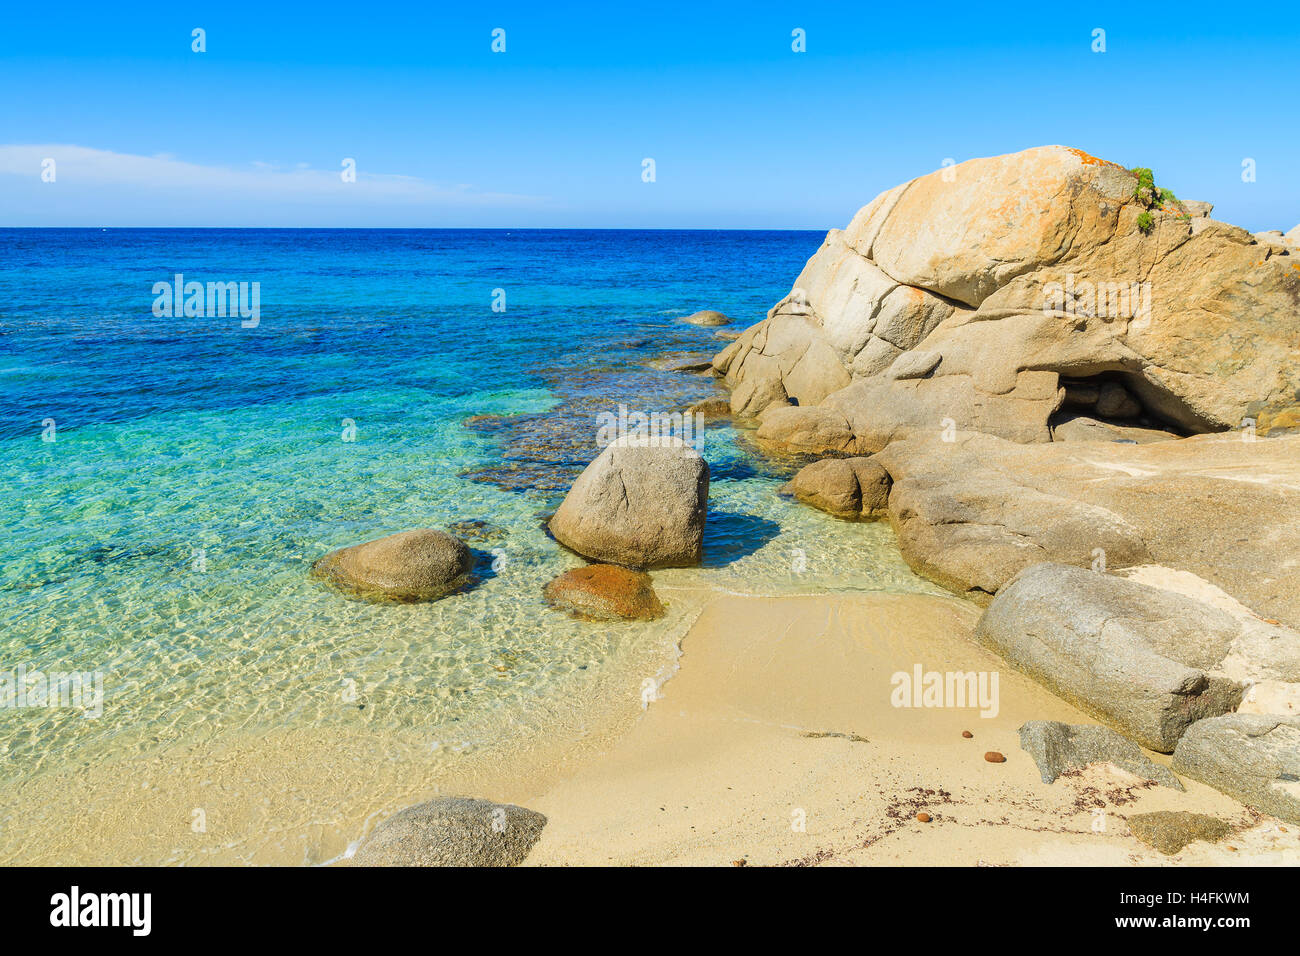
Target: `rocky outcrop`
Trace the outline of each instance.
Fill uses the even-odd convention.
[[[732,387],[732,411],[753,418],[774,405],[799,409],[779,420],[777,439],[804,450],[870,452],[919,431],[975,430],[1019,442],[1049,442],[1052,416],[1065,404],[1064,382],[1109,382],[1106,404],[1122,420],[1140,420],[1182,433],[1224,430],[1252,419],[1261,434],[1300,426],[1300,369],[1293,357],[1300,349],[1300,258],[1184,203],[1149,210],[1128,170],[1076,150],[1055,146],[963,163],[887,190],[860,211],[845,230],[832,230],[784,299],[712,361]],[[851,435],[848,443],[822,426],[799,428],[793,419],[831,412]],[[1143,213],[1153,217],[1149,230],[1138,227]]]
[[[1093,725],[1071,725],[1056,721],[1029,721],[1019,729],[1020,745],[1034,760],[1044,783],[1053,783],[1063,772],[1079,770],[1093,763],[1107,763],[1143,778],[1180,791],[1185,788],[1171,771],[1151,761],[1137,745],[1109,728]]]
[[[1258,614],[1300,628],[1300,523],[1291,517],[1300,512],[1300,435],[1245,441],[1239,435],[1205,436],[1141,445],[1072,442],[1025,446],[984,435],[955,433],[950,442],[917,436],[891,445],[875,458],[891,476],[889,511],[904,556],[915,570],[953,589],[986,598],[1022,569],[1045,560],[1087,567],[1100,562],[1111,569],[1154,563],[1190,572],[1227,592]]]
[[[977,625],[976,638],[1062,697],[1153,750],[1170,753],[1186,729],[1196,721],[1233,711],[1243,698],[1245,684],[1224,675],[1217,667],[1230,655],[1242,629],[1230,615],[1179,594],[1084,569],[1044,563],[1025,570],[997,595]]]
[[[716,327],[730,324],[733,320],[724,314],[714,310],[702,310],[680,319],[682,322],[704,327]]]
[[[624,436],[612,443],[583,471],[548,524],[551,532],[560,543],[590,560],[643,569],[694,565],[701,562],[710,470],[696,449],[677,438]]]
[[[1182,811],[1158,811],[1130,816],[1127,821],[1130,832],[1141,842],[1167,855],[1176,854],[1195,841],[1217,842],[1232,832],[1232,827],[1226,822],[1210,816]]]
[[[1207,784],[1257,809],[1300,826],[1300,718],[1271,715],[1233,714],[1199,722],[1191,727],[1179,742],[1173,758],[1174,769],[1179,773]]]
[[[1300,250],[1300,226],[1285,234],[1279,230],[1273,230],[1254,233],[1255,239],[1262,244],[1272,247],[1283,255],[1287,255]]]
[[[1128,170],[1070,148],[1045,147],[961,164],[887,190],[827,237],[784,298],[711,361],[731,389],[731,412],[756,424],[755,440],[774,451],[832,455],[800,472],[784,490],[815,506],[844,517],[880,514],[880,493],[906,559],[917,572],[990,606],[979,625],[980,639],[1062,696],[1146,746],[1167,752],[1178,746],[1207,782],[1263,804],[1263,783],[1229,785],[1228,751],[1251,760],[1289,736],[1300,694],[1300,521],[1300,393],[1300,231],[1254,234],[1211,218],[1210,204],[1174,200]],[[1118,739],[1102,730],[1038,729],[1025,746],[1041,751],[1044,778],[1058,762],[1114,749]],[[1237,719],[1280,721],[1248,755],[1241,734],[1221,730]],[[1264,761],[1246,776],[1295,782],[1294,769]]]
[[[584,619],[595,620],[649,620],[662,616],[664,609],[655,592],[649,574],[613,565],[597,564],[570,570],[549,582],[544,589],[544,595],[549,605]]]
[[[402,810],[385,821],[364,840],[350,862],[360,866],[448,867],[506,867],[520,864],[538,840],[547,821],[544,815],[521,807],[478,799],[446,797],[437,799]]]
[[[473,567],[473,554],[461,540],[445,532],[431,529],[415,529],[397,533],[369,542],[336,550],[317,560],[312,567],[312,574],[344,591],[369,600],[401,602],[413,602],[433,600],[449,594],[465,584]]]
[[[824,459],[804,467],[781,490],[804,502],[838,517],[849,518],[877,518],[886,514],[889,489],[889,476],[882,466],[869,456],[843,459]]]

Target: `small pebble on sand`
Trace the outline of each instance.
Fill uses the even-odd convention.
[[[991,751],[984,755],[985,760],[992,763],[1000,763],[1005,762],[1006,758],[1001,752]]]
[[[923,812],[919,812],[916,816],[917,820],[922,823],[927,823],[931,821],[931,816],[927,813]]]
[[[962,737],[968,739],[973,739],[973,734],[969,731],[962,731]]]

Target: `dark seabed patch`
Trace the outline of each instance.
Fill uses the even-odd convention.
[[[473,416],[461,422],[468,428],[494,437],[500,444],[501,455],[498,463],[460,473],[462,477],[512,491],[538,491],[558,501],[577,477],[602,449],[598,442],[602,414],[617,418],[623,405],[630,412],[673,414],[695,402],[719,396],[719,388],[711,374],[688,374],[650,366],[669,354],[672,358],[661,363],[671,367],[682,354],[700,355],[701,335],[698,330],[640,325],[633,340],[601,347],[598,342],[587,345],[591,360],[586,366],[575,371],[572,354],[564,357],[564,364],[538,364],[527,370],[540,378],[559,400],[553,408],[538,414],[503,416]],[[706,430],[726,427],[726,422],[706,423]]]

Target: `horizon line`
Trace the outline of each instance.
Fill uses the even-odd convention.
[[[88,226],[75,225],[19,226],[0,225],[0,231],[15,230],[189,230],[304,230],[327,231],[523,231],[692,231],[711,232],[724,231],[747,232],[825,232],[837,227],[644,227],[634,226],[620,227],[598,226],[525,226],[519,227],[477,226],[102,226],[98,225]]]

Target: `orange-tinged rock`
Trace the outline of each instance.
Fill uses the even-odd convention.
[[[568,571],[548,583],[544,592],[546,600],[551,606],[586,619],[601,620],[648,620],[662,616],[664,609],[655,592],[649,574],[613,565],[595,564]]]

